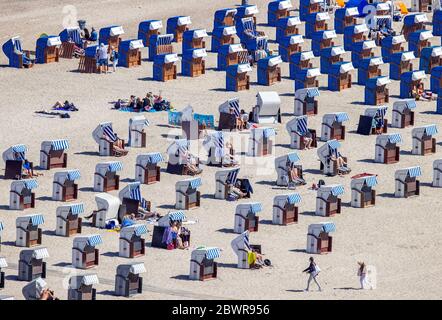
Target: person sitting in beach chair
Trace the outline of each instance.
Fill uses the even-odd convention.
[[[295,165],[295,163],[291,161],[287,160],[287,170],[288,176],[287,174],[288,181],[287,186],[288,188],[295,187],[299,185],[305,185],[306,181],[302,178],[302,176],[299,172],[299,167]]]
[[[227,199],[230,201],[232,200],[236,200],[240,199],[247,198],[247,193],[243,192],[241,189],[241,181],[237,181],[232,185],[230,186]]]
[[[337,165],[338,175],[346,174],[350,172],[352,171],[350,170],[352,169],[348,168],[347,163],[344,159],[342,155],[338,150],[337,153],[333,153],[330,158],[331,161],[336,161]]]
[[[111,141],[110,137],[108,135],[104,134],[103,134],[102,138],[108,142],[113,147],[113,151],[116,157],[124,156],[128,154],[129,151],[124,149],[124,140],[120,139],[117,135],[118,134],[114,133],[115,135],[116,140],[115,141]]]
[[[235,159],[234,155],[234,151],[233,146],[230,142],[226,142],[225,147],[224,157],[222,163],[224,164],[222,165],[227,167],[231,166],[235,166],[238,165],[238,161]]]
[[[249,179],[245,178],[241,179],[237,179],[234,185],[241,193],[241,194],[243,198],[250,198],[252,193],[253,193],[253,189]]]
[[[171,221],[171,225],[165,229],[163,236],[162,242],[166,244],[168,250],[179,249],[184,249],[188,248],[189,244],[190,235],[190,231],[183,227],[181,221]]]
[[[411,94],[414,99],[418,101],[429,101],[434,100],[431,90],[425,90],[422,82],[419,82],[418,85],[413,86],[412,93],[413,94]]]
[[[198,165],[198,158],[193,155],[188,151],[190,150],[186,150],[185,152],[181,154],[184,165],[187,170],[188,174],[192,176],[200,174],[202,171],[202,169],[198,168],[197,163]]]
[[[32,66],[35,62],[35,56],[31,57],[25,54],[20,50],[16,47],[14,45],[14,54],[15,54],[22,57],[22,62],[23,66],[27,67]]]

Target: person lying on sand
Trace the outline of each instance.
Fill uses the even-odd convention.
[[[78,111],[78,108],[72,103],[67,100],[63,103],[62,103],[59,101],[56,102],[52,108],[54,110],[60,110],[60,109],[68,111]]]

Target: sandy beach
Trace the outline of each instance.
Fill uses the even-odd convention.
[[[364,87],[356,84],[357,74],[353,71],[353,87],[340,93],[327,91],[327,75],[319,76],[319,114],[309,118],[309,127],[320,131],[322,115],[332,112],[347,112],[350,119],[346,124],[347,133],[341,152],[348,157],[352,173],[343,177],[326,177],[319,170],[317,149],[297,151],[306,174],[307,185],[295,189],[301,196],[299,223],[286,226],[271,225],[273,198],[289,191],[275,185],[276,175],[272,157],[260,161],[240,154],[247,151],[249,131],[235,133],[235,148],[241,161],[240,176],[251,179],[254,190],[251,201],[262,202],[259,231],[250,235],[252,244],[261,244],[264,256],[272,261],[273,267],[256,270],[243,270],[236,267],[237,258],[230,246],[231,240],[237,235],[233,233],[235,207],[248,199],[232,202],[214,199],[216,168],[202,165],[201,208],[185,212],[188,218],[198,222],[187,227],[191,230],[191,250],[163,250],[150,247],[152,232],[146,235],[146,256],[134,260],[144,262],[147,270],[143,280],[143,293],[130,299],[442,299],[440,269],[442,258],[438,248],[442,243],[440,207],[442,190],[431,186],[433,161],[441,157],[440,144],[435,154],[421,156],[411,155],[412,127],[402,129],[388,128],[388,133],[400,133],[402,138],[400,162],[389,165],[373,163],[376,135],[364,136],[356,133],[359,117],[368,106],[364,105]],[[219,119],[218,106],[229,98],[239,97],[241,108],[250,111],[256,102],[256,94],[261,91],[277,91],[281,98],[282,123],[273,126],[277,131],[275,152],[277,156],[291,152],[285,124],[293,117],[294,99],[294,82],[290,79],[288,62],[281,65],[283,80],[270,87],[258,86],[256,66],[250,74],[252,87],[247,91],[225,92],[225,72],[216,71],[216,54],[209,52],[206,62],[206,74],[196,78],[182,77],[179,63],[177,80],[161,83],[152,80],[152,62],[147,62],[147,49],[143,48],[143,65],[133,68],[119,68],[115,74],[85,74],[77,72],[78,60],[60,59],[59,63],[37,65],[30,69],[9,68],[4,54],[0,53],[0,150],[22,143],[28,146],[28,159],[38,165],[41,141],[52,139],[69,139],[68,168],[81,170],[79,201],[84,203],[87,215],[96,208],[92,187],[95,163],[115,159],[98,155],[98,146],[90,134],[100,122],[112,121],[115,132],[127,140],[128,120],[136,114],[111,110],[113,100],[134,95],[143,97],[148,91],[161,92],[178,111],[191,104],[195,112],[214,115]],[[92,270],[81,270],[71,267],[71,251],[73,238],[55,236],[56,208],[62,204],[51,199],[53,176],[57,169],[39,172],[36,208],[23,211],[9,211],[9,193],[11,180],[0,179],[0,220],[4,225],[0,256],[7,258],[6,286],[0,293],[22,299],[21,289],[27,283],[16,280],[19,253],[23,248],[15,246],[15,219],[25,214],[40,213],[44,215],[43,244],[51,256],[46,259],[48,271],[46,281],[60,299],[67,299],[67,280],[71,275],[96,273],[101,281],[97,287],[97,299],[124,299],[113,295],[116,266],[132,260],[118,256],[118,233],[84,225],[82,235],[101,234],[104,243],[100,247],[100,265]],[[89,1],[75,1],[77,19],[84,19],[97,29],[114,24],[124,26],[123,39],[136,39],[140,20],[161,19],[165,28],[167,18],[178,14],[191,16],[193,28],[213,29],[213,13],[218,9],[237,5],[241,1],[223,0],[107,0]],[[24,49],[35,50],[35,41],[41,33],[58,35],[62,29],[69,1],[36,0],[31,2],[0,0],[0,43],[17,34],[21,37]],[[128,148],[130,154],[119,159],[123,164],[121,189],[134,179],[135,160],[138,153],[161,152],[166,158],[166,148],[181,129],[167,126],[167,112],[143,113],[151,124],[147,129],[147,149]],[[333,253],[314,256],[322,270],[319,279],[324,292],[303,292],[308,277],[300,271],[307,267],[310,254],[305,252],[308,224],[331,220],[337,227],[333,237]],[[216,281],[188,281],[191,251],[199,245],[219,247],[222,251]],[[338,183],[344,186],[342,214],[329,218],[314,216],[316,193],[308,188],[311,184],[323,178],[327,184]],[[186,177],[165,173],[166,163],[162,163],[161,183],[142,185],[142,193],[162,215],[173,209],[175,202],[175,183]],[[350,207],[350,176],[364,172],[378,174],[376,206],[364,209]],[[420,196],[406,199],[394,197],[394,170],[418,165],[422,168]],[[49,118],[35,115],[35,111],[50,108],[57,101],[72,100],[80,110],[71,114],[71,119]],[[436,103],[418,101],[415,117],[415,126],[435,124],[442,129],[441,115],[434,114]],[[363,261],[376,268],[378,287],[374,290],[358,290],[357,261]],[[266,32],[270,39],[275,39],[275,28],[266,26],[268,0],[256,0],[258,29]],[[393,102],[399,99],[399,80],[389,84],[390,99],[387,119],[391,119]],[[202,159],[207,156],[199,143],[191,143],[194,150],[200,148]],[[306,39],[303,48],[310,50],[310,40]],[[176,52],[181,53],[181,44],[174,43]],[[382,67],[383,75],[388,75],[388,64]],[[428,88],[431,80],[428,75],[423,84]],[[269,49],[278,49],[273,40]],[[344,57],[350,62],[350,51]],[[420,60],[414,59],[416,70]],[[313,63],[319,67],[319,57]],[[341,34],[336,43],[343,42]]]

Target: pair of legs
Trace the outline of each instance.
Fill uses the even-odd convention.
[[[311,147],[313,140],[312,138],[307,137],[303,137],[304,145],[305,145],[304,149],[310,149],[313,147]]]
[[[99,60],[98,61],[98,65],[97,63],[98,68],[98,72],[101,73],[103,72],[103,69],[106,74],[108,70],[108,63],[107,59],[101,59]]]
[[[124,147],[123,140],[119,139],[113,143],[113,149],[115,153],[116,156],[123,156],[128,154],[128,151],[124,149]]]
[[[196,175],[201,173],[202,171],[202,169],[198,168],[195,164],[189,163],[188,164],[187,162],[186,167],[188,170],[191,176],[192,175]]]
[[[312,280],[315,282],[318,287],[318,290],[321,291],[321,289],[320,285],[317,280],[317,278],[316,280],[317,275],[313,276],[312,272],[311,274],[310,272],[308,280],[307,285],[306,291],[309,291],[310,284]]]

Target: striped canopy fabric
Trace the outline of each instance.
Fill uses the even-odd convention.
[[[130,268],[130,273],[134,274],[138,274],[145,273],[146,271],[144,263],[134,263],[136,264],[132,264]]]
[[[179,140],[175,140],[174,144],[175,143],[177,145],[179,153],[181,154],[185,154],[188,150],[188,146],[189,142],[185,139],[181,139]]]
[[[260,203],[251,203],[250,206],[250,212],[254,214],[255,214],[262,211],[262,204]]]
[[[236,182],[239,171],[239,169],[235,169],[235,170],[229,172],[229,173],[226,179],[226,183],[234,185]]]
[[[84,204],[82,203],[77,203],[79,204],[74,204],[70,205],[70,210],[73,215],[75,215],[82,214],[84,211]]]
[[[168,45],[172,43],[174,37],[173,34],[166,34],[162,35],[158,35],[156,42],[157,45]]]
[[[407,100],[406,103],[407,108],[411,110],[412,109],[416,108],[417,106],[416,102],[413,98],[413,100],[409,99],[411,100]]]
[[[202,185],[202,181],[201,178],[196,178],[189,181],[189,183],[191,188],[194,189],[195,189]]]
[[[2,268],[6,268],[8,265],[6,259],[4,257],[0,257],[0,269]]]
[[[334,223],[330,222],[329,223],[325,223],[322,228],[324,232],[328,233],[330,232],[334,232],[336,231],[336,227]]]
[[[251,249],[249,239],[249,231],[247,230],[245,231],[241,234],[241,235],[243,239],[246,250],[251,251]]]
[[[128,185],[130,192],[130,197],[131,199],[141,201],[142,197],[141,196],[140,183],[138,182],[134,182],[129,184]]]
[[[31,223],[33,226],[37,226],[43,224],[44,224],[44,218],[42,214],[37,214],[29,216],[31,221]]]
[[[391,28],[392,24],[392,21],[391,16],[388,16],[385,15],[381,16],[374,16],[375,24],[376,22],[376,26],[379,30],[383,25],[387,26],[387,28]]]
[[[87,244],[90,246],[94,247],[103,243],[102,239],[100,235],[90,235],[92,236],[88,236]]]
[[[0,220],[0,232],[4,230],[4,226],[2,222]]]
[[[254,19],[250,17],[246,17],[248,18],[244,18],[241,20],[243,25],[244,30],[250,30],[252,34],[256,37],[260,34],[256,31],[255,22],[254,24]]]
[[[378,184],[377,177],[375,176],[367,176],[369,177],[365,177],[365,181],[364,181],[368,188],[369,187],[373,187]]]
[[[12,146],[12,150],[15,152],[20,153],[26,153],[28,150],[26,145],[22,144],[20,144]]]
[[[114,132],[111,123],[107,123],[102,125],[103,134],[112,142],[114,142],[118,140],[117,136]]]
[[[308,120],[307,116],[301,116],[303,117],[299,117],[297,121],[297,131],[301,136],[307,133],[308,131],[308,126],[307,122]]]
[[[74,181],[80,178],[81,176],[80,171],[78,170],[71,170],[67,172],[68,180],[73,181]]]
[[[138,224],[140,225],[136,225],[135,230],[134,232],[136,236],[140,236],[147,233],[148,232],[147,225],[143,224]]]
[[[52,140],[51,143],[51,149],[55,151],[64,150],[65,150],[69,149],[69,145],[68,140],[64,139],[60,139],[58,140]]]
[[[47,248],[38,248],[33,251],[33,258],[38,260],[41,259],[48,258],[49,256],[49,254]]]
[[[338,196],[344,194],[344,187],[341,185],[336,185],[338,186],[334,186],[331,190],[332,191],[330,191],[333,196]]]
[[[84,275],[82,279],[82,284],[86,285],[87,286],[92,285],[100,283],[99,282],[98,276],[95,274],[91,274],[89,275]]]
[[[276,134],[275,129],[273,128],[265,128],[263,131],[263,135],[265,138],[269,138],[269,137],[277,135]]]
[[[389,142],[393,144],[395,143],[399,143],[402,142],[402,139],[400,134],[399,133],[395,133],[393,134],[389,134],[388,137]]]
[[[378,116],[382,118],[383,120],[385,116],[388,108],[387,106],[381,106],[383,107],[379,107],[376,112],[376,116]]]
[[[180,126],[182,121],[182,112],[174,111],[169,111],[168,114],[168,124],[171,125]]]
[[[239,99],[237,98],[233,99],[230,99],[229,102],[229,107],[233,109],[235,116],[238,117],[240,116],[240,112]]]
[[[422,175],[421,167],[419,166],[414,166],[416,167],[412,167],[408,168],[408,173],[409,177],[417,177]]]
[[[82,46],[83,45],[79,29],[77,28],[73,28],[75,29],[67,29],[67,32],[69,40],[80,46]]]
[[[111,163],[110,162],[108,169],[110,172],[114,172],[121,171],[123,169],[123,165],[122,162],[116,161]]]
[[[335,117],[336,121],[339,122],[344,122],[349,120],[349,117],[347,113],[343,112],[339,113],[337,113]]]
[[[327,143],[329,147],[329,149],[333,151],[339,149],[341,145],[339,141],[337,140],[331,140],[327,141]]]
[[[16,37],[12,39],[14,47],[14,49],[18,51],[18,52],[22,52],[22,48],[21,41],[19,37]]]
[[[438,131],[438,130],[436,125],[434,124],[430,125],[425,126],[425,131],[426,135],[432,136],[433,135],[439,132]]]
[[[309,98],[315,97],[320,95],[319,90],[316,88],[308,88],[307,91],[307,97],[311,97]]]
[[[290,204],[294,204],[299,203],[301,202],[301,198],[300,194],[296,193],[294,193],[289,195],[288,195],[287,199],[287,203]]]
[[[169,213],[169,220],[172,221],[184,221],[186,218],[186,216],[184,212],[182,211],[174,211]]]
[[[218,131],[213,133],[210,137],[209,144],[209,148],[212,147],[214,148],[215,156],[220,158],[224,157],[225,153],[224,146],[224,134],[222,131]]]
[[[205,255],[206,259],[211,260],[215,259],[219,257],[221,252],[219,248],[206,248],[206,250]]]
[[[22,180],[23,184],[24,184],[25,188],[30,190],[34,189],[38,187],[38,183],[37,180],[33,179],[24,179],[26,180]]]
[[[164,161],[164,159],[161,153],[151,153],[153,154],[149,154],[149,163],[154,164]]]
[[[290,163],[294,163],[300,160],[299,155],[298,157],[297,153],[294,152],[287,154],[287,158]]]

